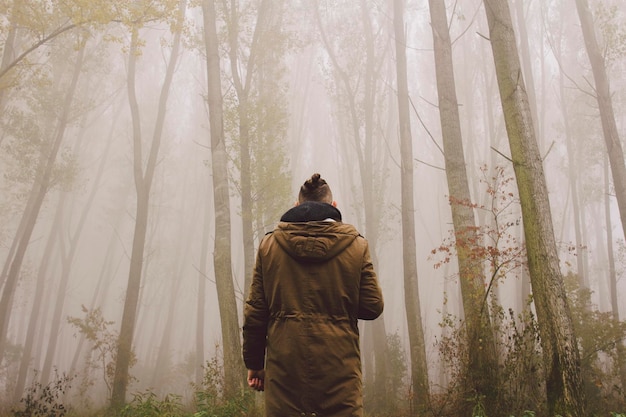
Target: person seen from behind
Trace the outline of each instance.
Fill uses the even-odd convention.
[[[321,417],[363,417],[362,376],[357,319],[372,320],[380,316],[383,310],[383,297],[371,259],[367,241],[352,225],[344,223],[328,184],[317,172],[300,187],[297,204],[283,215],[274,231],[267,234],[260,243],[249,294],[244,309],[243,342],[243,358],[247,369],[249,386],[258,391],[265,391],[266,417],[316,416]]]

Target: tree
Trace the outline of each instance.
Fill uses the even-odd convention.
[[[57,165],[57,156],[61,147],[69,121],[71,107],[83,62],[85,48],[83,44],[78,52],[71,79],[63,102],[62,109],[56,124],[50,143],[41,147],[35,175],[29,197],[14,239],[15,245],[15,252],[8,257],[4,268],[8,271],[0,300],[0,361],[2,360],[6,346],[8,329],[12,309],[13,297],[20,274],[21,267],[36,223],[45,198],[50,188],[53,184],[54,172]]]
[[[497,362],[493,330],[491,324],[489,310],[486,305],[485,279],[481,260],[472,257],[472,247],[477,243],[476,223],[472,206],[464,203],[471,201],[465,161],[453,68],[452,48],[444,0],[429,0],[434,47],[438,100],[443,142],[445,165],[455,238],[466,330],[468,357],[467,381],[464,385],[476,395],[486,396],[487,410],[495,410],[499,385],[496,372]]]
[[[406,54],[406,44],[404,32],[404,9],[402,0],[394,0],[394,22],[397,71],[399,125],[401,164],[401,204],[402,218],[403,264],[405,304],[409,336],[411,367],[411,377],[414,393],[412,404],[413,408],[418,414],[422,413],[429,402],[428,372],[420,302],[416,257],[416,252],[413,186],[413,158],[412,139],[410,123]]]
[[[112,0],[105,2],[86,2],[79,0],[44,2],[36,0],[15,0],[5,2],[0,5],[0,13],[8,18],[8,26],[6,42],[3,46],[2,58],[0,62],[0,112],[4,107],[7,90],[24,82],[24,70],[37,61],[37,53],[42,51],[48,45],[61,36],[88,27],[96,27],[118,19],[117,11],[125,1]]]
[[[592,17],[587,0],[576,0],[576,4],[584,37],[586,50],[590,61],[595,82],[595,92],[601,119],[603,133],[609,159],[624,237],[626,238],[626,165],[617,127],[612,101],[609,81],[606,71],[606,65],[596,38]]]
[[[133,129],[133,168],[135,189],[137,197],[134,233],[127,286],[115,364],[115,370],[111,400],[111,408],[120,408],[125,402],[126,392],[129,381],[129,369],[132,358],[132,347],[143,267],[149,209],[150,193],[163,133],[170,88],[176,67],[180,46],[182,27],[186,6],[186,0],[181,0],[177,14],[173,45],[168,62],[164,81],[161,90],[153,135],[148,152],[148,157],[144,168],[143,140],[138,102],[135,88],[136,68],[140,45],[139,32],[141,25],[152,18],[164,18],[170,13],[167,2],[160,5],[160,9],[151,11],[154,15],[142,15],[140,11],[130,5],[130,22],[131,37],[128,62],[128,79],[127,86]],[[140,12],[138,16],[132,15]]]
[[[207,99],[209,112],[211,155],[211,171],[213,178],[213,187],[215,214],[214,269],[219,305],[224,361],[224,373],[225,381],[224,394],[227,398],[234,395],[243,382],[244,372],[240,358],[241,346],[237,308],[233,282],[231,254],[231,226],[227,158],[224,134],[222,95],[220,73],[220,63],[216,23],[215,0],[204,0],[202,4],[208,92]]]
[[[386,164],[388,153],[381,132],[384,122],[387,94],[386,88],[381,89],[385,75],[384,56],[390,50],[387,36],[380,36],[386,31],[386,19],[384,12],[371,7],[366,1],[359,1],[358,10],[361,17],[354,26],[340,23],[353,17],[354,10],[351,2],[343,2],[332,8],[323,8],[316,0],[313,12],[322,43],[329,59],[328,66],[335,115],[339,129],[341,158],[357,161],[353,167],[348,167],[345,177],[348,188],[357,187],[362,190],[357,199],[360,230],[367,236],[374,265],[378,266],[377,251],[382,235],[383,205],[384,199],[379,196],[385,190],[388,176]],[[393,400],[387,391],[388,385],[381,382],[388,379],[387,339],[384,320],[379,320],[364,324],[364,340],[366,344],[371,340],[373,349],[364,348],[365,384],[366,391],[371,390],[371,394],[366,394],[365,407],[373,412],[386,408],[386,403]],[[342,54],[348,47],[352,53]],[[369,338],[369,331],[374,334]]]
[[[543,161],[539,152],[525,85],[520,66],[508,1],[484,0],[489,28],[489,33],[511,153],[511,157],[520,197],[529,270],[545,362],[546,378],[546,389],[549,415],[558,414],[569,417],[580,417],[585,416],[579,353],[557,253],[547,189],[542,165]]]
[[[250,105],[252,83],[257,69],[259,54],[259,45],[261,34],[268,29],[270,1],[266,0],[261,0],[259,5],[250,46],[247,64],[241,63],[239,57],[241,53],[239,46],[240,27],[239,22],[240,17],[237,2],[232,2],[231,9],[226,11],[227,16],[229,57],[230,62],[232,79],[238,102],[237,108],[239,131],[238,139],[239,145],[239,155],[241,206],[241,213],[243,232],[244,270],[245,283],[244,288],[244,295],[247,295],[248,288],[251,282],[254,259],[254,248],[252,199],[252,183],[250,137],[251,122]],[[245,69],[243,77],[239,73]]]
[[[248,5],[232,2],[230,7],[224,2],[224,15],[228,34],[226,42],[230,67],[230,81],[234,87],[232,93],[228,93],[225,102],[225,137],[231,136],[233,161],[239,172],[238,188],[241,198],[241,215],[243,239],[244,277],[244,299],[251,283],[255,252],[255,237],[263,235],[266,217],[271,216],[271,221],[275,222],[276,211],[270,201],[278,202],[278,210],[284,211],[290,185],[286,170],[287,162],[282,151],[286,137],[286,119],[283,72],[284,55],[288,46],[289,36],[282,27],[285,4],[281,1],[259,0]],[[273,197],[266,202],[259,197],[269,190]],[[252,31],[245,24],[251,21],[253,25]],[[245,36],[250,31],[252,36]]]
[[[51,230],[40,264],[37,275],[37,280],[28,326],[27,334],[24,343],[22,356],[19,369],[18,378],[16,383],[13,398],[16,403],[22,396],[25,386],[28,369],[32,360],[31,356],[33,349],[35,334],[39,321],[40,312],[42,304],[46,282],[45,278],[49,271],[48,267],[53,250],[57,242],[61,220],[61,216],[63,211],[61,201],[59,202]]]

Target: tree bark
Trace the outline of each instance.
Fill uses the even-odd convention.
[[[548,195],[541,158],[537,143],[514,35],[508,1],[496,0],[484,0],[489,28],[489,33],[511,153],[521,205],[529,269],[542,345],[546,378],[546,389],[548,404],[548,415],[560,414],[566,417],[584,417],[585,402],[581,376],[579,352],[567,301],[555,241]]]
[[[208,100],[211,142],[211,160],[215,213],[215,238],[213,258],[221,324],[225,382],[224,391],[226,398],[233,396],[241,388],[245,375],[240,357],[241,345],[238,316],[231,265],[231,227],[227,157],[224,139],[223,112],[215,5],[214,0],[204,0],[202,4],[207,67]]]
[[[406,44],[404,29],[404,6],[402,0],[394,0],[394,22],[398,93],[399,130],[400,138],[401,170],[401,199],[404,285],[406,315],[408,327],[411,367],[411,380],[413,395],[411,403],[412,415],[421,415],[429,403],[429,387],[424,334],[421,313],[416,256],[415,221],[414,199],[413,158],[412,139],[410,123],[408,84],[407,77]]]

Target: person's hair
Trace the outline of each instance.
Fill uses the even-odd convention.
[[[325,180],[321,178],[320,173],[316,173],[311,176],[311,178],[306,180],[300,189],[298,197],[298,202],[311,201],[323,202],[331,204],[333,200],[331,189]]]

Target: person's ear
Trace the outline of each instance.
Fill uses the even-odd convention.
[[[331,204],[332,204],[332,206],[336,208],[337,207],[337,203],[334,199]]]
[[[299,205],[299,201],[297,199],[294,204],[294,206],[298,206]]]

